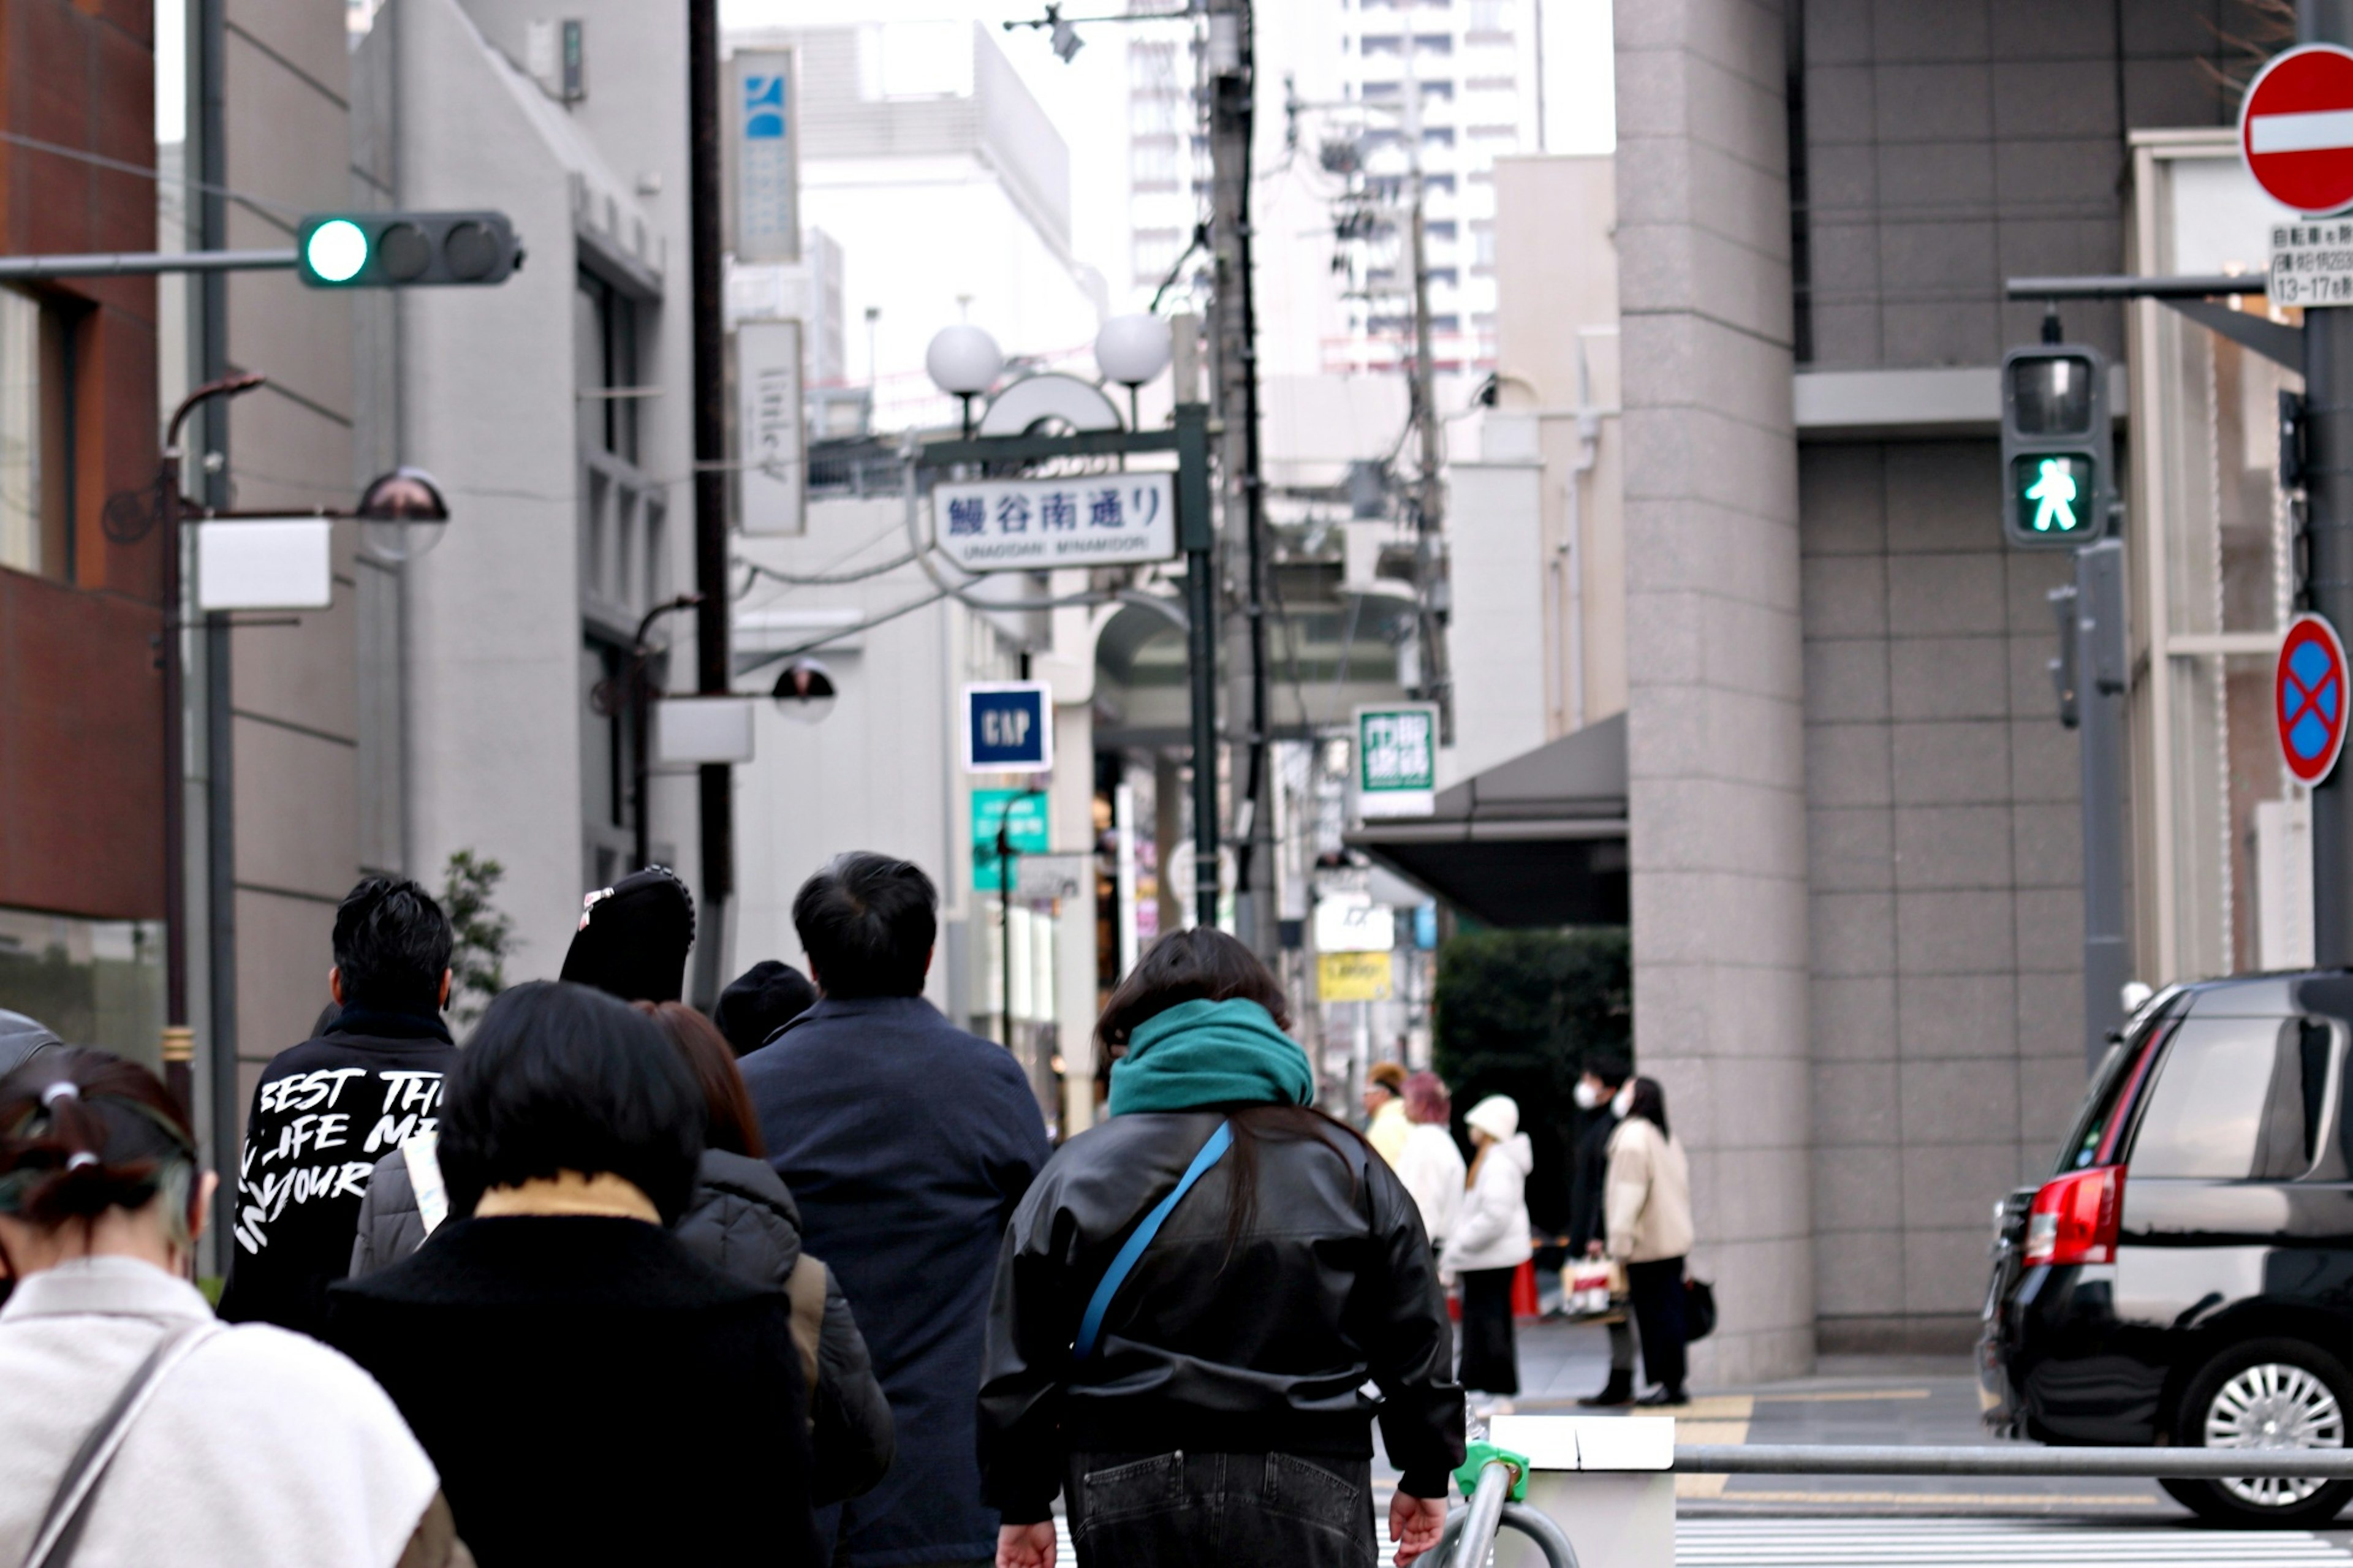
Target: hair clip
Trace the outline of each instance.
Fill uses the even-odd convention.
[[[41,1100],[44,1106],[53,1106],[60,1100],[80,1100],[79,1085],[69,1079],[61,1079],[51,1083],[42,1091]]]
[[[86,1166],[100,1165],[101,1162],[99,1155],[87,1151],[74,1152],[66,1162],[65,1168],[69,1171]]]

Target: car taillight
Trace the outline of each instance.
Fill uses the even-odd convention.
[[[2049,1182],[2038,1191],[2030,1209],[2022,1259],[2026,1266],[2114,1263],[2119,1229],[2124,1168],[2107,1165],[2072,1173]]]

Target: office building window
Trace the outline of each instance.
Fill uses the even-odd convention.
[[[1177,228],[1139,229],[1133,232],[1133,254],[1135,281],[1140,285],[1147,283],[1157,285],[1175,264],[1185,245],[1186,232]]]
[[[0,565],[71,582],[73,578],[75,321],[64,309],[18,291],[0,288]]]
[[[1155,137],[1137,136],[1131,144],[1131,188],[1136,192],[1172,191],[1179,187],[1179,152],[1177,139],[1173,135]]]
[[[585,271],[579,273],[575,306],[577,364],[587,384],[583,417],[588,424],[590,437],[601,449],[633,464],[638,460],[638,399],[632,395],[614,395],[638,388],[638,303],[596,275]]]

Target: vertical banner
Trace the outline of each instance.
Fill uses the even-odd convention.
[[[747,534],[799,534],[804,531],[807,476],[801,323],[796,321],[741,321],[734,329],[734,394],[732,409],[736,508],[739,524]]]
[[[737,51],[731,58],[723,101],[722,132],[728,183],[726,248],[739,263],[792,263],[800,259],[800,236],[797,211],[797,152],[793,50]]]

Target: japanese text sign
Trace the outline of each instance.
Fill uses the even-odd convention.
[[[1113,565],[1168,560],[1176,554],[1174,474],[1124,472],[1048,479],[1002,479],[940,484],[934,491],[935,536],[942,552],[970,572]]]

